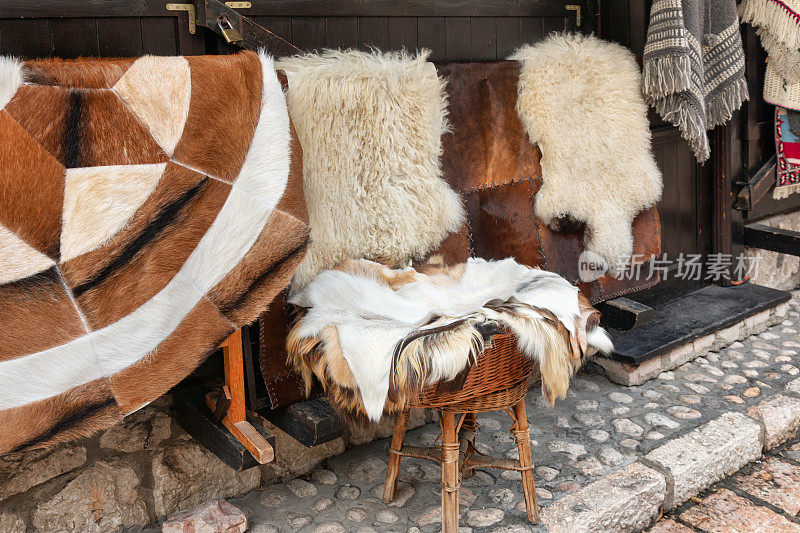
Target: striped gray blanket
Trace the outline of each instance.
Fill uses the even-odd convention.
[[[709,158],[710,148],[706,131],[726,122],[749,96],[744,75],[744,55],[734,0],[655,0],[652,5],[644,55],[643,78],[643,91],[648,101],[664,119],[678,127],[682,135],[689,143],[698,161],[703,162]]]

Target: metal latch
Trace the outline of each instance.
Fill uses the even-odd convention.
[[[166,3],[166,9],[172,11],[188,11],[188,16],[189,34],[195,34],[196,30],[196,10],[194,4],[190,3]]]
[[[581,25],[581,6],[579,5],[565,5],[565,9],[569,11],[575,11],[576,21],[576,27],[580,27]]]
[[[248,1],[229,1],[224,3],[226,6],[233,9],[248,9],[252,7],[252,3]]]
[[[228,44],[237,44],[242,42],[242,37],[239,31],[235,29],[229,19],[224,14],[218,18],[217,23],[223,37]]]

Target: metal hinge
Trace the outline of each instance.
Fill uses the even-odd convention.
[[[565,9],[569,11],[575,11],[576,23],[576,27],[580,27],[581,25],[581,6],[579,5],[565,5]]]
[[[188,19],[189,33],[193,35],[196,31],[196,9],[193,3],[166,3],[166,9],[172,11],[188,11]]]
[[[252,7],[252,3],[248,1],[230,1],[228,2],[224,2],[227,7],[234,9],[248,9]]]

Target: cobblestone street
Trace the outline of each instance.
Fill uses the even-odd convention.
[[[762,460],[746,466],[740,472],[718,483],[660,520],[648,533],[685,533],[697,531],[725,531],[787,533],[800,532],[800,450],[800,442],[795,440],[767,454]]]
[[[639,386],[623,387],[606,380],[600,367],[591,364],[575,378],[566,399],[557,402],[555,408],[547,408],[538,390],[531,390],[527,398],[539,504],[544,508],[656,450],[656,456],[670,453],[667,443],[726,413],[749,413],[767,396],[781,391],[800,374],[796,361],[800,347],[798,297],[795,292],[785,320],[767,330],[669,371]],[[380,499],[385,472],[388,438],[354,448],[330,459],[310,475],[267,487],[231,501],[250,517],[252,531],[259,533],[297,531],[307,532],[375,531],[430,532],[440,530],[440,469],[437,464],[414,459],[403,459],[398,500],[388,507]],[[515,531],[544,530],[543,524],[534,529],[526,523],[519,473],[481,470],[475,477],[463,481],[461,495],[461,524],[464,531]],[[476,442],[480,452],[516,458],[517,448],[509,431],[510,421],[503,412],[479,415],[480,431]],[[430,446],[438,436],[437,424],[429,424],[408,432],[407,443]],[[703,521],[712,520],[699,509],[682,511],[683,521],[702,527]],[[722,491],[719,504],[736,505],[743,503]],[[784,463],[774,462],[775,476],[783,475]],[[785,497],[788,503],[799,497],[793,493]],[[793,464],[786,475],[796,475]]]

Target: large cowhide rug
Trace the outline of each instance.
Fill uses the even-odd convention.
[[[154,400],[191,372],[225,337],[254,319],[286,284],[305,253],[308,231],[302,188],[301,152],[290,123],[279,75],[270,57],[247,52],[229,56],[145,57],[137,59],[21,62],[0,57],[0,369],[0,453],[48,445],[94,433]]]

